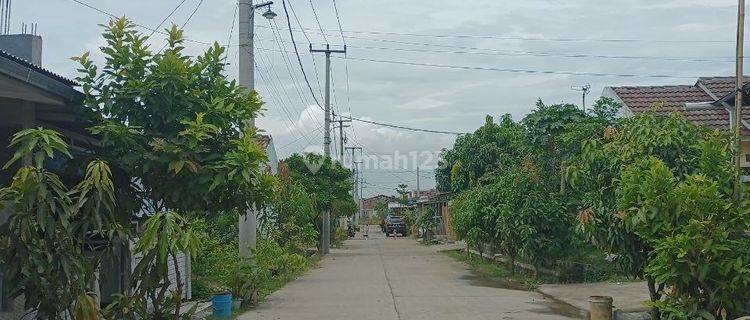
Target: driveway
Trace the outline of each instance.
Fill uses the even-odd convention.
[[[538,293],[508,289],[474,275],[465,264],[456,261],[440,252],[450,246],[423,246],[408,238],[386,238],[376,226],[371,226],[369,239],[360,237],[347,241],[342,249],[331,249],[331,254],[322,261],[320,266],[271,295],[257,308],[243,315],[238,319],[290,319],[393,320],[419,320],[546,319],[578,319],[577,311],[567,305],[556,302]]]

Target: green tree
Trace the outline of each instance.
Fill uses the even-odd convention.
[[[746,311],[750,294],[750,242],[746,234],[750,224],[750,208],[746,202],[739,202],[733,197],[734,173],[731,157],[731,142],[727,135],[715,133],[703,137],[697,143],[700,149],[697,166],[688,175],[679,175],[662,160],[656,157],[643,158],[627,166],[621,171],[618,189],[618,207],[625,225],[645,241],[652,249],[644,271],[659,284],[669,288],[659,300],[652,303],[661,313],[663,319],[732,319]]]
[[[260,114],[262,103],[255,92],[249,91],[226,79],[224,57],[225,49],[216,43],[199,56],[191,57],[184,53],[183,32],[174,26],[168,30],[167,47],[155,53],[146,44],[148,37],[137,32],[133,23],[123,18],[111,20],[106,26],[103,34],[106,44],[100,48],[105,62],[99,67],[91,60],[88,52],[74,58],[80,65],[78,80],[81,84],[93,126],[89,129],[101,142],[101,147],[94,151],[126,176],[118,186],[118,214],[128,221],[134,212],[146,211],[150,216],[145,223],[148,229],[137,241],[136,251],[145,255],[136,268],[136,278],[127,292],[109,311],[123,317],[166,318],[174,309],[173,318],[184,317],[179,311],[179,289],[169,292],[165,263],[179,251],[191,251],[196,245],[187,220],[181,214],[238,210],[242,212],[267,202],[271,195],[273,178],[262,173],[261,168],[267,159],[262,147],[255,141],[256,131],[247,122]],[[154,229],[159,235],[158,240],[147,236]],[[154,305],[146,309],[149,302]]]
[[[485,124],[473,133],[459,136],[456,140],[452,149],[443,150],[438,166],[435,172],[438,190],[456,193],[466,190],[478,185],[480,180],[485,174],[495,171],[501,171],[518,164],[525,154],[528,147],[523,127],[513,121],[510,115],[504,115],[498,124],[494,123],[492,117],[487,116]]]
[[[700,157],[700,146],[706,131],[694,125],[679,115],[661,116],[655,114],[647,113],[624,119],[615,126],[608,126],[592,139],[583,142],[581,155],[572,161],[568,171],[568,180],[579,195],[580,209],[578,217],[580,228],[590,241],[606,252],[616,254],[616,260],[626,273],[635,277],[646,277],[652,301],[660,301],[664,285],[644,271],[653,245],[635,233],[624,223],[621,212],[617,206],[620,171],[629,165],[650,157],[658,158],[678,176],[689,174],[696,170]]]
[[[114,193],[110,170],[105,162],[96,160],[89,163],[82,180],[70,190],[57,175],[45,168],[45,162],[56,157],[71,157],[67,145],[60,134],[48,129],[39,128],[24,130],[14,135],[11,144],[17,151],[4,169],[25,158],[32,159],[17,171],[10,185],[0,189],[0,202],[11,209],[8,221],[0,225],[0,263],[4,266],[6,288],[11,298],[23,295],[25,299],[25,308],[37,312],[38,317],[46,319],[65,319],[69,317],[86,315],[98,317],[98,307],[89,295],[93,278],[92,272],[99,264],[103,251],[84,252],[85,247],[96,247],[95,242],[102,239],[108,246],[123,240],[122,227],[117,221],[114,214]]]
[[[154,53],[146,44],[148,37],[135,31],[133,23],[123,18],[110,21],[103,34],[107,44],[100,49],[106,61],[101,67],[96,66],[87,53],[75,58],[81,65],[79,80],[86,96],[85,104],[92,112],[94,125],[90,130],[101,139],[102,147],[96,152],[137,181],[122,194],[128,195],[128,209],[135,211],[147,203],[152,213],[168,209],[186,212],[191,211],[244,210],[267,199],[271,181],[263,175],[260,169],[266,158],[263,150],[255,140],[255,131],[246,125],[246,121],[259,115],[262,104],[255,92],[251,92],[226,79],[224,57],[225,49],[216,43],[194,59],[184,53],[182,31],[173,26],[168,32],[168,44],[164,50]]]
[[[407,204],[409,199],[408,198],[409,193],[408,186],[405,184],[399,184],[395,190],[398,195],[398,199],[397,197],[398,202],[404,205],[406,205]]]
[[[303,155],[295,154],[284,160],[290,171],[291,179],[299,183],[314,201],[318,231],[322,230],[321,212],[331,212],[331,223],[336,224],[339,217],[350,216],[356,212],[357,206],[351,193],[352,187],[352,172],[341,164],[319,154],[308,153]],[[334,224],[334,228],[330,228],[332,234],[336,229]]]

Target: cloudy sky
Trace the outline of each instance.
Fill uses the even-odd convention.
[[[570,86],[590,84],[594,98],[608,85],[692,84],[697,76],[732,75],[736,10],[735,0],[628,0],[612,1],[590,0],[466,0],[337,0],[345,38],[340,35],[332,0],[287,0],[299,20],[291,19],[302,61],[316,95],[322,101],[324,57],[309,54],[307,44],[348,45],[347,60],[340,54],[333,61],[334,111],[366,119],[411,127],[460,132],[474,131],[484,120],[484,116],[509,113],[520,120],[540,97],[547,103],[565,102],[580,103],[580,94]],[[256,15],[257,88],[266,102],[266,113],[257,124],[273,135],[280,158],[300,151],[320,151],[322,115],[303,81],[292,48],[281,1],[272,7],[279,15],[272,23]],[[365,194],[390,193],[396,184],[405,183],[414,189],[417,165],[422,166],[421,188],[434,186],[429,166],[434,165],[436,152],[451,146],[455,136],[412,132],[355,122],[347,135],[350,144],[363,146],[367,159]],[[44,41],[44,66],[66,76],[74,76],[76,65],[67,58],[90,50],[95,57],[102,42],[99,24],[108,21],[108,16],[69,0],[13,0],[13,30],[18,32],[21,22],[37,22]],[[197,7],[186,27],[186,36],[194,40],[227,44],[231,36],[229,77],[237,77],[237,31],[235,17],[236,0],[186,0],[168,21],[182,25]],[[127,16],[139,24],[155,28],[182,0],[81,0],[118,16]],[[189,53],[200,53],[206,46],[188,42]],[[154,36],[153,47],[163,46],[163,39]]]

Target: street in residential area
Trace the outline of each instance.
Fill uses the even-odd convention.
[[[451,319],[574,319],[579,318],[577,309],[551,299],[537,292],[523,291],[504,288],[490,280],[476,276],[467,266],[440,252],[444,250],[458,249],[456,245],[423,246],[411,238],[388,238],[375,226],[371,226],[368,240],[359,234],[353,239],[346,241],[343,247],[331,250],[331,254],[321,261],[320,266],[271,295],[256,309],[243,315],[238,319],[353,319],[364,320],[407,319],[411,320],[428,319],[432,320]]]

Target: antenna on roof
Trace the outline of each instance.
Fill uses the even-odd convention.
[[[7,34],[10,32],[11,12],[12,4],[12,0],[0,0],[0,34]]]
[[[571,86],[571,90],[582,92],[582,108],[585,113],[586,110],[586,96],[590,93],[591,87],[591,85],[587,84],[586,85],[578,86]]]

